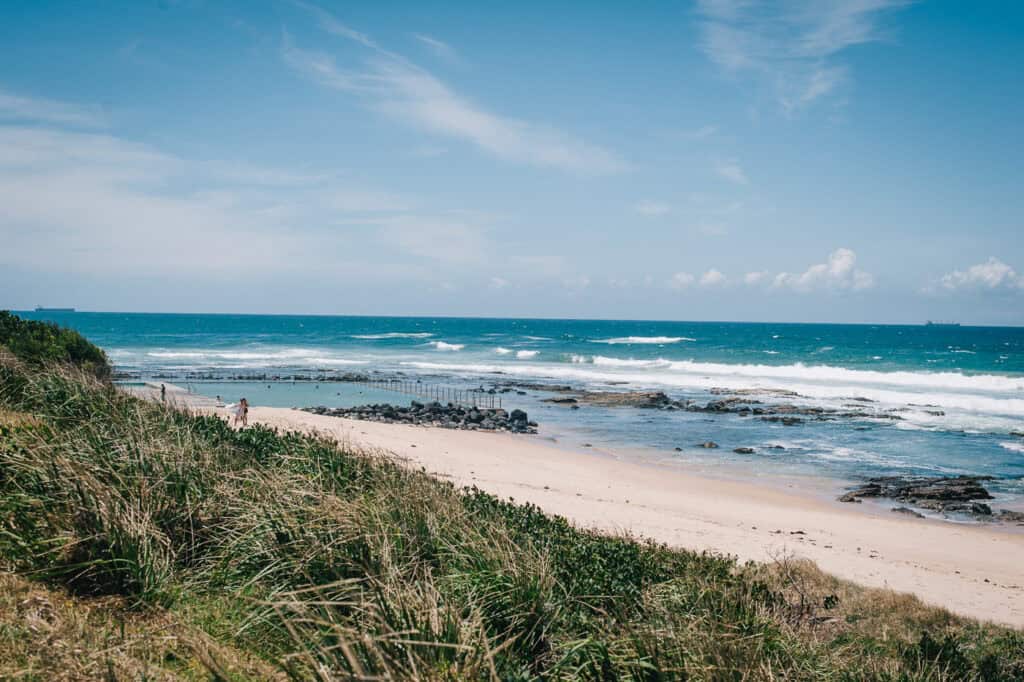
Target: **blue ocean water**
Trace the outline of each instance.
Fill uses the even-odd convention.
[[[192,376],[194,390],[210,395],[246,392],[253,403],[283,406],[332,405],[381,399],[382,395],[335,384],[197,382],[197,373],[230,374],[369,371],[398,372],[463,388],[510,380],[560,383],[605,390],[660,389],[674,398],[707,402],[721,391],[756,390],[760,401],[838,408],[855,401],[899,416],[898,420],[854,419],[786,426],[737,416],[592,407],[571,411],[542,401],[551,395],[533,390],[505,395],[504,399],[531,412],[545,432],[579,442],[646,450],[688,465],[738,466],[766,475],[811,474],[846,480],[881,474],[980,474],[996,476],[997,505],[1019,507],[1024,499],[1024,438],[1015,434],[1024,431],[1024,328],[691,322],[87,313],[21,313],[30,318],[47,318],[75,328],[106,349],[119,370],[146,375]],[[722,447],[708,453],[694,444],[713,439]],[[756,455],[734,455],[733,447],[754,447]]]

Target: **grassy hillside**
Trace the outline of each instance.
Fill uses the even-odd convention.
[[[474,490],[459,490],[424,473],[405,469],[383,456],[353,451],[326,439],[253,427],[236,432],[215,417],[192,415],[128,397],[79,368],[39,368],[7,354],[0,357],[0,595],[0,679],[330,679],[942,680],[1024,680],[1024,635],[924,607],[913,598],[860,588],[831,578],[800,562],[754,565],[576,529],[563,519]]]
[[[5,348],[24,362],[36,365],[44,365],[50,363],[66,363],[74,365],[100,378],[110,377],[111,367],[104,352],[76,331],[48,322],[25,320],[7,311],[0,311],[0,347]]]

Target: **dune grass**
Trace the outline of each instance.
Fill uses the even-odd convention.
[[[79,679],[98,669],[109,678],[187,679],[658,680],[1017,680],[1024,679],[1024,635],[956,617],[907,597],[841,582],[798,560],[762,566],[574,528],[564,519],[473,489],[460,490],[380,454],[360,452],[318,436],[279,432],[257,426],[235,432],[217,417],[196,415],[130,397],[75,367],[28,365],[10,355],[0,355],[0,568],[4,584],[46,591],[72,611],[95,614],[75,620],[65,639],[99,652]],[[59,677],[70,659],[56,657],[46,669],[45,636],[11,637],[18,624],[18,598],[0,600],[0,679],[17,676],[30,662],[37,680]],[[109,631],[119,617],[129,634]]]

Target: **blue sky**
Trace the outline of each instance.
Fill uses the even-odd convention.
[[[907,322],[949,317],[967,323],[1024,324],[1024,82],[1024,11],[1018,3],[905,2],[898,0],[709,0],[692,3],[313,3],[294,1],[34,2],[10,0],[0,9],[0,307],[68,305],[97,310],[457,315],[804,321]]]

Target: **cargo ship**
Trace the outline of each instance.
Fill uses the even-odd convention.
[[[72,313],[76,312],[76,308],[67,308],[47,307],[37,306],[34,310],[34,312],[39,313]]]
[[[947,321],[936,321],[928,320],[925,324],[925,326],[932,327],[959,327],[961,326],[959,322]]]

